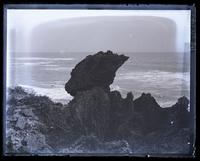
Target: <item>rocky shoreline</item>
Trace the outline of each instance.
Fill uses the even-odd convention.
[[[60,103],[55,103],[45,96],[37,96],[31,93],[27,93],[23,88],[17,87],[8,91],[9,95],[7,102],[7,113],[6,122],[7,126],[6,133],[6,154],[49,154],[60,155],[74,154],[78,153],[82,154],[86,153],[93,154],[97,153],[102,154],[122,154],[145,155],[150,154],[154,155],[159,154],[191,154],[193,145],[192,139],[193,135],[192,126],[192,119],[190,111],[188,111],[189,100],[184,96],[180,97],[175,104],[168,108],[162,108],[151,95],[150,93],[143,93],[139,98],[135,99],[132,92],[127,93],[126,99],[122,97],[119,91],[111,91],[109,86],[113,83],[117,69],[124,64],[128,57],[123,55],[116,54],[111,51],[101,52],[88,56],[75,66],[71,73],[71,78],[65,85],[65,90],[74,97],[66,106]]]

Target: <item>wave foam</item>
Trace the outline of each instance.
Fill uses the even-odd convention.
[[[116,77],[115,79],[118,80],[125,80],[138,81],[143,83],[147,83],[148,85],[159,84],[166,85],[166,83],[169,85],[179,85],[181,86],[184,82],[188,87],[190,84],[190,73],[188,72],[184,73],[160,71],[156,70],[152,71],[142,72],[139,71],[123,73],[119,73]]]
[[[37,87],[28,85],[27,85],[18,85],[24,88],[28,91],[30,92],[34,92],[38,95],[42,95],[43,97],[43,95],[47,96],[53,100],[54,101],[60,101],[66,103],[70,101],[73,97],[65,91],[63,87],[46,88]]]

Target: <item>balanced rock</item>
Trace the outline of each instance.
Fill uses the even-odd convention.
[[[101,51],[93,55],[88,56],[75,66],[71,73],[71,77],[69,81],[65,84],[65,90],[73,96],[75,96],[78,91],[83,91],[91,89],[94,87],[100,87],[106,91],[110,91],[109,85],[112,84],[113,81],[117,70],[129,57],[123,55],[119,55],[115,54],[111,51],[103,52]]]

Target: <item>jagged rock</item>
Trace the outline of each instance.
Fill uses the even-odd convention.
[[[92,56],[91,55],[87,57],[76,66],[73,70],[71,74],[71,78],[66,84],[65,88],[70,94],[74,95],[74,99],[70,102],[69,107],[71,111],[72,121],[78,131],[74,133],[94,134],[100,138],[107,139],[123,138],[129,135],[132,131],[136,131],[142,134],[147,134],[153,131],[160,130],[171,125],[171,118],[168,114],[170,110],[162,109],[150,93],[142,93],[141,97],[140,97],[133,101],[133,95],[130,91],[125,99],[122,98],[120,92],[116,91],[110,91],[109,86],[112,82],[115,76],[116,70],[129,58],[121,54],[121,56],[114,54],[110,51],[106,52],[108,53],[100,52]],[[180,98],[175,108],[176,110],[177,108],[189,105],[185,98]]]
[[[176,104],[175,104],[171,107],[166,109],[166,113],[168,114],[169,122],[171,122],[172,125],[177,128],[181,128],[185,127],[186,128],[190,128],[192,125],[192,116],[190,112],[189,110],[188,112],[189,100],[184,96],[179,98]]]
[[[140,130],[145,133],[149,133],[153,131],[160,130],[171,127],[172,128],[176,129],[176,130],[184,127],[188,128],[191,124],[191,118],[192,118],[188,109],[189,100],[185,97],[183,97],[179,98],[176,104],[171,107],[167,108],[161,108],[156,101],[151,95],[152,94],[147,94],[143,93],[139,98],[134,101],[134,111],[138,113],[144,119],[140,119],[134,120],[138,122],[137,124],[143,125],[141,126]],[[143,120],[142,121],[142,122],[139,121]]]
[[[132,153],[133,148],[135,153],[151,153],[163,152],[158,149],[164,149],[171,150],[172,153],[180,149],[180,145],[183,147],[181,152],[187,152],[188,145],[188,140],[193,143],[190,139],[189,127],[193,124],[189,124],[192,118],[188,110],[189,100],[185,97],[179,98],[177,103],[171,107],[162,109],[151,94],[147,94],[143,93],[140,97],[134,100],[134,95],[130,92],[123,99],[119,91],[110,91],[109,86],[113,81],[117,70],[128,58],[127,56],[114,54],[110,51],[102,52],[87,57],[76,66],[72,71],[70,80],[65,84],[65,90],[75,97],[65,106],[59,103],[55,103],[45,96],[37,96],[27,93],[20,88],[16,88],[16,90],[10,90],[9,95],[8,104],[6,125],[7,139],[7,152],[18,153],[46,153],[60,152],[65,153],[85,153],[89,152],[94,153]],[[170,145],[167,143],[171,141]]]
[[[39,127],[44,128],[44,127],[33,112],[33,108],[32,107],[24,108],[21,109],[20,107],[16,106],[9,105],[8,108],[12,108],[13,110],[11,114],[10,112],[8,116],[7,114],[6,127],[6,138],[7,136],[6,143],[6,153],[22,154],[35,153],[50,153],[54,152],[52,150],[46,143],[45,135],[41,133],[38,129]]]
[[[159,105],[154,98],[150,93],[144,94],[146,93],[142,93],[142,95],[134,101],[134,110],[137,112],[152,112],[160,110],[161,107]]]
[[[38,153],[42,154],[47,153],[52,153],[55,151],[51,147],[52,144],[55,148],[57,144],[61,145],[66,140],[65,136],[67,134],[63,132],[67,127],[65,123],[65,120],[67,117],[66,113],[62,109],[61,105],[54,104],[51,100],[46,97],[40,96],[36,96],[32,94],[25,92],[21,87],[17,87],[14,89],[9,89],[9,95],[7,104],[6,127],[6,153],[23,154]],[[64,130],[59,128],[54,129],[53,133],[49,130],[51,127],[55,128],[56,127],[61,127],[64,126]],[[57,126],[51,126],[56,124]],[[70,136],[67,137],[70,141],[69,137]],[[57,137],[59,134],[59,138]]]
[[[189,100],[184,96],[179,98],[177,103],[176,104],[171,107],[178,110],[176,111],[179,111],[183,113],[187,113],[188,111]]]
[[[142,93],[142,95],[134,101],[134,111],[139,113],[142,116],[143,124],[139,122],[137,123],[142,125],[141,127],[141,131],[148,133],[152,131],[157,130],[161,128],[162,128],[163,122],[164,121],[163,116],[164,118],[163,114],[162,109],[151,94],[150,93],[144,94],[146,93]],[[138,121],[140,121],[139,119]]]
[[[109,91],[109,85],[113,82],[115,75],[115,73],[120,66],[128,59],[128,57],[123,55],[119,55],[115,54],[110,51],[104,52],[101,51],[96,54],[88,56],[79,63],[76,66],[72,71],[70,80],[65,84],[65,90],[73,96],[75,96],[78,91],[82,91],[91,89],[94,87],[100,87],[106,91]]]
[[[74,132],[86,135],[88,135],[93,134],[102,140],[112,140],[116,138],[118,138],[119,128],[127,119],[131,118],[133,110],[133,102],[132,98],[133,98],[132,94],[128,94],[127,98],[123,99],[118,91],[113,91],[109,93],[105,92],[102,88],[98,87],[95,87],[90,90],[78,92],[74,98],[69,104],[69,107],[71,111],[71,116],[73,117],[74,123],[78,128],[79,132]]]
[[[113,91],[109,93],[110,102],[111,102],[110,106],[109,117],[109,131],[108,129],[107,134],[109,136],[113,139],[118,138],[127,134],[128,134],[128,130],[124,130],[123,127],[124,124],[128,122],[126,121],[129,120],[133,115],[133,97],[132,93],[128,93],[126,98],[124,100],[121,96],[120,92],[116,91]]]

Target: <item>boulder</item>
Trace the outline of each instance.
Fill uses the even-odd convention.
[[[88,56],[75,66],[71,73],[71,77],[69,81],[65,84],[65,90],[73,96],[75,96],[76,95],[78,91],[82,91],[91,89],[94,87],[100,87],[106,91],[110,91],[109,86],[113,81],[117,70],[129,57],[123,55],[119,55],[115,54],[111,51],[103,52],[101,51],[93,55]]]

